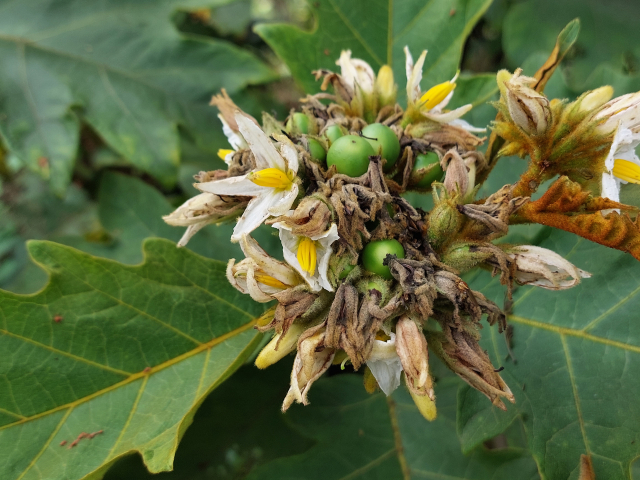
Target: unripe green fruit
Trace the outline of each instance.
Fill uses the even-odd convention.
[[[375,123],[367,126],[362,130],[362,134],[372,146],[376,154],[377,154],[387,161],[383,169],[390,172],[395,164],[400,153],[400,144],[398,138],[391,128],[385,125],[379,123]]]
[[[413,172],[434,165],[425,175],[422,179],[412,185],[417,187],[426,188],[430,187],[434,181],[441,181],[444,175],[444,171],[440,165],[440,160],[438,155],[434,152],[429,152],[426,154],[419,154],[416,159],[413,169]]]
[[[330,145],[334,143],[337,139],[343,136],[344,136],[344,134],[340,126],[336,125],[331,125],[325,130],[324,134],[329,141]]]
[[[297,112],[292,115],[287,122],[286,126],[286,130],[290,133],[299,134],[308,134],[309,132],[310,120],[306,114]]]
[[[324,148],[320,142],[312,138],[308,138],[308,150],[313,160],[318,161],[318,163],[324,162],[326,158],[326,152]]]
[[[341,280],[346,278],[356,266],[349,264],[347,264],[340,273],[338,277]]]
[[[384,261],[388,254],[394,255],[400,258],[405,258],[405,252],[400,242],[394,239],[372,241],[364,247],[362,254],[362,260],[364,268],[368,271],[376,274],[388,280],[393,279],[389,267],[383,264]]]
[[[353,135],[347,135],[337,139],[330,147],[327,154],[327,167],[335,165],[338,173],[344,174],[354,178],[362,175],[367,172],[369,165],[369,157],[375,155],[372,146],[363,138]]]

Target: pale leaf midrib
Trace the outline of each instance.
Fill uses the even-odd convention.
[[[165,362],[149,368],[149,370],[136,373],[121,381],[104,388],[82,398],[40,413],[27,417],[15,422],[0,426],[0,431],[12,427],[37,419],[68,408],[74,408],[104,394],[122,387],[144,377],[149,377],[153,374],[163,370],[180,362],[198,354],[205,350],[212,348],[237,335],[252,328],[255,324],[255,320],[220,336],[215,338],[205,343],[201,344],[192,350],[184,353]]]

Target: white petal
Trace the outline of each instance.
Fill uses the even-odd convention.
[[[277,168],[285,172],[285,164],[284,160],[277,151],[274,145],[267,135],[257,126],[251,118],[240,112],[236,112],[235,118],[241,133],[246,141],[255,157],[257,169]]]
[[[231,238],[232,242],[238,242],[243,234],[249,234],[264,222],[270,215],[268,209],[270,205],[271,196],[267,194],[253,198],[249,203],[242,216],[237,222]]]
[[[459,118],[472,109],[472,104],[467,104],[451,111],[443,113],[431,113],[430,111],[422,112],[423,116],[433,121],[440,123],[449,123]]]
[[[618,180],[612,174],[605,172],[602,178],[602,187],[601,196],[617,202],[619,202],[620,198],[620,184]]]
[[[482,128],[476,127],[470,124],[466,121],[462,119],[456,119],[450,122],[449,121],[449,125],[458,127],[470,132],[486,132],[487,128]]]
[[[374,90],[375,78],[375,74],[373,70],[369,64],[363,60],[355,58],[351,60],[351,63],[355,69],[356,73],[356,81],[361,90],[367,94],[371,94]]]
[[[252,196],[255,197],[264,194],[273,189],[266,187],[260,186],[248,179],[248,174],[246,175],[207,182],[195,184],[196,188],[204,192],[214,193],[220,195]]]
[[[209,193],[202,193],[189,199],[169,215],[163,216],[163,220],[168,224],[174,226],[188,226],[203,222],[206,224],[207,220],[215,214],[206,214],[207,207],[216,207],[224,204],[217,195]],[[200,212],[196,216],[195,212]]]
[[[409,67],[413,62],[408,47],[405,47],[405,54],[407,57],[406,63],[407,71],[407,86],[406,86],[408,102],[412,103],[416,101],[420,98],[421,92],[420,84],[422,77],[422,70],[427,53],[427,49],[423,51],[415,65],[409,71]]]
[[[371,360],[367,361],[367,365],[370,369],[378,384],[384,393],[388,396],[400,385],[400,379],[402,371],[402,365],[399,357],[396,354],[395,358],[380,360]]]
[[[178,247],[182,247],[186,246],[189,240],[201,229],[208,224],[203,222],[198,224],[191,225],[188,227],[178,243],[177,244]]]
[[[255,268],[249,268],[247,272],[246,280],[247,284],[247,288],[252,299],[260,303],[266,303],[274,299],[272,297],[261,290],[261,284],[258,283],[255,278]]]
[[[282,156],[286,160],[287,164],[288,170],[296,174],[297,174],[299,167],[298,153],[294,146],[286,143],[280,144],[280,149]]]
[[[219,118],[223,126],[223,132],[227,138],[230,145],[236,150],[247,148],[248,146],[242,137],[238,132],[233,131],[225,120],[222,114],[218,114],[218,118]]]
[[[293,286],[299,284],[299,279],[295,272],[288,265],[283,262],[279,261],[268,255],[250,235],[243,235],[240,241],[240,247],[247,258],[251,258],[265,274],[269,275],[287,285]]]
[[[351,50],[343,50],[339,58],[336,62],[337,65],[340,66],[342,79],[353,89],[355,89],[356,78],[357,74],[356,70],[354,66],[351,62]]]
[[[294,183],[289,190],[278,191],[274,188],[270,194],[271,200],[271,204],[269,208],[269,213],[274,216],[280,216],[288,212],[298,195],[298,185]]]

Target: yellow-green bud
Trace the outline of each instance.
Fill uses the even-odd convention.
[[[255,360],[255,364],[259,369],[263,369],[275,363],[296,349],[297,343],[300,336],[306,329],[305,325],[293,323],[284,335],[276,334],[273,338],[262,350]]]
[[[397,90],[397,86],[394,81],[393,71],[389,65],[383,65],[380,69],[376,78],[375,85],[375,90],[378,95],[379,105],[381,107],[388,105],[394,105],[396,101]]]
[[[613,96],[614,91],[613,87],[608,85],[600,87],[585,94],[580,101],[580,112],[587,112],[595,109],[603,105],[610,100]]]
[[[435,420],[437,416],[437,411],[435,401],[430,399],[428,395],[420,396],[416,395],[410,390],[409,390],[413,400],[415,404],[419,411],[426,420],[431,421]]]
[[[442,258],[443,263],[463,273],[467,271],[491,257],[493,253],[486,251],[479,251],[477,243],[461,242],[452,245],[443,253]]]

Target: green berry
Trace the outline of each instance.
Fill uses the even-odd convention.
[[[398,138],[391,128],[385,125],[379,123],[375,123],[367,126],[362,130],[362,134],[371,145],[376,153],[386,160],[384,170],[388,171],[392,170],[400,154],[400,144]]]
[[[322,145],[319,141],[312,138],[308,138],[308,150],[311,156],[314,161],[323,162],[326,158],[326,151]]]
[[[327,154],[327,167],[335,165],[338,173],[344,174],[354,178],[362,175],[367,172],[369,164],[369,157],[375,155],[374,150],[367,140],[361,137],[354,135],[347,135],[337,139],[330,147]]]
[[[343,136],[344,136],[344,134],[340,126],[336,125],[331,125],[325,130],[324,134],[329,141],[330,144],[332,144],[339,138]]]
[[[434,181],[441,181],[444,175],[444,171],[440,165],[440,161],[438,155],[434,152],[429,152],[426,154],[419,154],[416,159],[413,169],[414,172],[421,169],[437,163],[420,181],[414,184],[416,187],[429,188]]]
[[[340,273],[338,278],[341,280],[346,278],[356,266],[349,264],[347,264]]]
[[[309,118],[306,114],[297,112],[292,115],[287,122],[286,127],[287,131],[294,134],[308,134],[309,132],[310,122]]]
[[[405,252],[400,242],[394,239],[372,241],[364,247],[362,254],[362,260],[364,268],[368,271],[379,275],[384,278],[389,280],[393,278],[390,271],[389,267],[383,264],[383,262],[388,254],[396,255],[399,258],[405,258]]]

